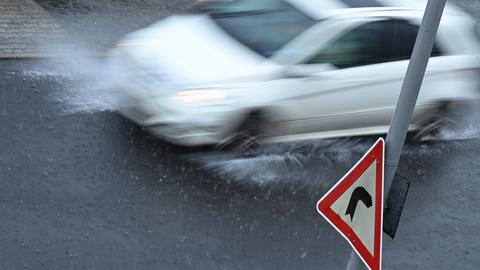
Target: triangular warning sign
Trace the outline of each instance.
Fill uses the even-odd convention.
[[[384,140],[380,138],[351,170],[331,189],[317,202],[317,211],[347,240],[363,261],[371,270],[381,270],[383,209],[384,150]]]

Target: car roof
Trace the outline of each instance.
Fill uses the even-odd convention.
[[[345,15],[358,15],[365,13],[399,10],[397,11],[421,11],[423,12],[426,6],[427,0],[286,0],[287,2],[303,11],[312,17],[313,19],[320,20],[326,19],[330,17]],[[463,14],[459,9],[452,5],[447,4],[446,13],[450,14],[455,13]]]

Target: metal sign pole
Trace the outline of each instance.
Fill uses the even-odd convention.
[[[446,0],[429,0],[425,12],[419,31],[412,55],[397,104],[386,139],[385,173],[384,184],[384,201],[387,199],[398,164],[407,133],[413,114],[415,106],[435,40],[436,35],[443,12],[446,4]],[[358,270],[365,269],[364,264],[354,251],[352,251],[351,257],[346,270]]]

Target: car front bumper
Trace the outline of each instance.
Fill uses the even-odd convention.
[[[149,100],[149,105],[144,104],[122,108],[119,111],[122,115],[143,127],[154,135],[174,144],[189,146],[196,146],[218,144],[224,142],[233,126],[237,123],[238,116],[233,112],[225,108],[199,108],[195,109],[175,108],[173,109],[168,106],[162,106],[162,104]]]

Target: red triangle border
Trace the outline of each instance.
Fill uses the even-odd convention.
[[[317,206],[317,210],[350,244],[370,270],[381,270],[382,240],[383,208],[384,165],[385,145],[383,138],[380,138],[367,152],[347,174],[318,201]],[[331,205],[358,180],[373,162],[377,162],[376,171],[376,183],[375,190],[376,194],[375,198],[374,247],[374,254],[371,254],[355,233],[343,219],[331,209]]]

